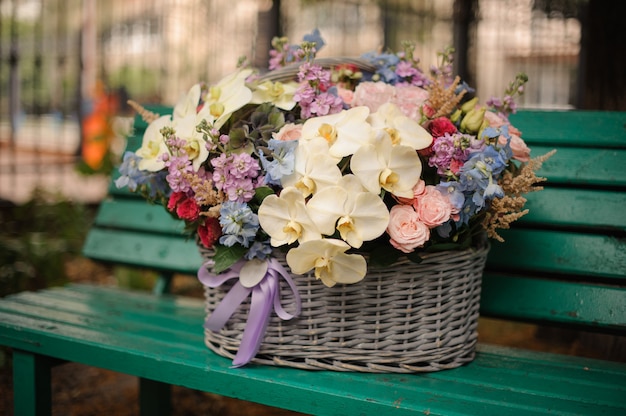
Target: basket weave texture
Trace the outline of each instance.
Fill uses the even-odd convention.
[[[479,312],[481,278],[489,248],[484,248],[426,254],[419,264],[404,259],[387,268],[370,269],[364,280],[356,284],[326,287],[312,275],[292,275],[302,300],[302,310],[300,316],[289,321],[280,320],[276,315],[272,316],[261,347],[252,362],[312,370],[400,373],[429,372],[458,367],[473,360],[477,338],[477,323]],[[249,303],[243,303],[219,332],[205,331],[205,341],[207,346],[221,356],[233,358],[237,352],[248,315]],[[206,311],[210,315],[230,288],[227,284],[217,288],[205,287]],[[287,290],[282,290],[282,305],[293,305],[293,295]],[[277,258],[288,269],[283,256]]]

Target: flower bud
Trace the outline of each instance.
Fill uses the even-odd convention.
[[[462,114],[462,110],[458,109],[450,116],[450,120],[454,123],[458,122]]]
[[[462,132],[473,134],[477,132],[480,128],[483,121],[486,108],[482,107],[483,108],[473,109],[468,113],[464,117],[461,122],[460,128]]]
[[[464,103],[461,107],[462,112],[464,113],[468,113],[473,109],[474,109],[476,105],[478,102],[478,97],[475,97],[470,100]]]

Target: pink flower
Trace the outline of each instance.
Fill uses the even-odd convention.
[[[510,147],[513,153],[513,158],[521,162],[528,162],[530,159],[530,150],[523,140],[519,135],[511,133]],[[498,137],[498,142],[501,146],[505,145],[508,139],[502,135]]]
[[[337,87],[337,91],[338,95],[343,101],[343,102],[349,106],[350,106],[353,101],[354,93],[352,90],[340,87]]]
[[[431,228],[441,225],[450,219],[451,213],[451,206],[448,198],[441,194],[435,186],[429,185],[421,196],[416,199],[414,206],[415,209],[420,221]]]
[[[365,106],[369,108],[372,113],[376,112],[381,105],[391,101],[395,94],[395,89],[392,85],[381,82],[362,82],[356,87],[351,105],[352,107],[361,106]]]
[[[429,93],[424,89],[416,86],[406,85],[395,87],[395,95],[391,102],[395,103],[400,109],[404,115],[416,121],[419,121],[421,117],[421,106],[428,99]]]
[[[300,139],[301,135],[302,128],[302,124],[287,123],[276,133],[273,134],[273,138],[280,141],[291,141]]]
[[[423,194],[424,194],[426,187],[425,183],[421,178],[414,187],[413,190],[413,198],[407,198],[399,197],[395,198],[401,203],[404,204],[413,205],[416,199]]]
[[[390,219],[387,231],[390,237],[390,242],[393,247],[405,253],[412,253],[417,247],[421,247],[430,239],[430,230],[424,223],[419,220],[418,215],[410,205],[394,205],[390,211]]]

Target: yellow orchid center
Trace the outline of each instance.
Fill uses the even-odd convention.
[[[341,236],[344,241],[347,240],[347,235],[355,231],[355,229],[356,229],[352,220],[349,216],[342,216],[338,221],[337,225],[337,229],[340,233]]]
[[[276,98],[281,97],[284,93],[284,88],[282,83],[281,82],[277,82],[273,83],[271,81],[267,81],[264,85],[267,87],[267,91],[269,95]]]
[[[395,128],[388,127],[384,130],[388,133],[393,145],[397,145],[400,144],[401,138],[400,140],[400,136],[398,132]]]
[[[383,188],[390,188],[394,186],[399,180],[398,174],[394,172],[388,168],[386,168],[381,172],[380,177],[380,183]]]
[[[215,117],[219,117],[223,114],[225,109],[223,104],[219,103],[212,103],[209,108],[210,110],[211,115]]]
[[[288,243],[290,244],[296,241],[302,234],[302,226],[298,223],[292,220],[288,224],[283,227],[283,232],[288,235],[289,242]]]
[[[326,280],[324,279],[332,275],[332,264],[327,257],[318,257],[315,261],[315,275],[317,279]]]
[[[303,176],[295,185],[296,188],[302,193],[305,198],[314,193],[315,193],[316,189],[316,184],[311,178],[307,176]]]
[[[189,143],[184,147],[184,148],[190,160],[196,159],[199,156],[200,152],[199,144],[197,141],[193,141]]]
[[[210,98],[212,101],[215,101],[219,99],[221,95],[221,88],[216,86],[213,86],[209,88],[209,92]]]
[[[149,157],[147,158],[152,158],[157,157],[160,153],[160,144],[156,141],[152,141],[148,143],[147,147],[149,152]]]
[[[320,136],[324,138],[329,144],[333,144],[337,137],[337,133],[333,126],[329,125],[331,124],[324,123],[319,127],[318,131]]]

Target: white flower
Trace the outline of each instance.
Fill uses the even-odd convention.
[[[393,145],[390,136],[380,130],[378,135],[372,144],[360,148],[351,158],[351,170],[356,175],[367,190],[376,194],[380,193],[381,188],[399,197],[413,198],[413,188],[420,178],[421,172],[421,163],[416,151],[412,147],[400,145]]]
[[[317,226],[322,234],[329,235],[334,234],[335,230],[339,231],[341,238],[355,248],[360,248],[363,242],[372,240],[380,236],[388,226],[389,218],[389,213],[385,204],[379,196],[365,190],[358,179],[353,175],[345,175],[337,186],[328,187],[315,194],[307,204],[307,208],[310,216]]]
[[[295,151],[295,158],[294,173],[290,175],[281,177],[281,182],[284,187],[292,186],[297,188],[305,198],[326,187],[336,184],[342,176],[335,159],[328,155],[328,147],[324,139],[317,138],[307,141],[299,141],[298,146]]]
[[[343,157],[351,155],[364,144],[369,142],[371,135],[371,127],[366,120],[369,114],[369,109],[366,107],[355,107],[348,110],[344,110],[338,113],[312,118],[305,122],[302,129],[302,136],[301,141],[306,141],[321,137],[327,141],[329,148],[328,153],[338,161]]]
[[[355,254],[344,253],[351,247],[341,240],[333,239],[319,239],[306,242],[291,250],[287,253],[286,260],[292,272],[296,274],[303,274],[313,269],[315,270],[315,277],[321,280],[324,285],[331,287],[338,283],[349,284],[356,283],[362,280],[366,274],[367,266],[366,261],[363,256]]]
[[[270,236],[270,241],[271,245],[276,247],[281,245],[294,243],[296,240],[300,243],[315,239],[320,239],[321,235],[317,228],[310,218],[307,211],[304,198],[301,192],[295,188],[291,187],[283,189],[279,196],[275,195],[270,195],[265,198],[259,208],[258,213],[259,222],[264,231]]]
[[[144,134],[141,147],[134,153],[141,158],[138,164],[138,169],[152,172],[156,172],[165,168],[165,163],[162,159],[162,154],[170,154],[160,130],[164,127],[172,127],[171,116],[167,115],[160,117],[149,124]]]
[[[197,114],[197,109],[199,105],[201,96],[201,84],[194,84],[190,89],[187,94],[188,95],[183,96],[175,106],[173,112],[173,119],[175,120],[180,119],[192,114],[195,115]]]
[[[416,150],[420,150],[429,147],[433,140],[431,135],[419,123],[404,115],[400,109],[394,103],[386,103],[381,105],[376,113],[371,114],[368,120],[374,129],[379,130],[383,130],[389,134],[394,145],[402,145],[411,147]]]
[[[252,70],[240,70],[225,77],[215,85],[210,87],[205,97],[205,103],[199,113],[201,117],[206,119],[215,128],[219,129],[228,119],[232,113],[249,103],[252,97],[252,92],[245,84],[245,80],[252,72]]]
[[[289,111],[295,107],[296,103],[293,99],[294,94],[297,89],[297,84],[293,83],[286,83],[266,81],[256,86],[256,87],[253,91],[251,102],[253,104],[272,103],[278,108]]]

